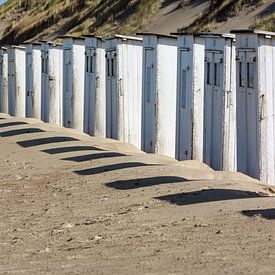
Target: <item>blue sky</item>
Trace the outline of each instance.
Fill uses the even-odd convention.
[[[0,0],[0,4],[2,4],[7,1],[5,0]]]

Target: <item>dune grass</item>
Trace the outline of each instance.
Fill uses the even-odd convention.
[[[141,30],[145,25],[149,17],[158,10],[160,0],[38,0],[8,0],[0,9],[0,18],[4,19],[7,15],[19,14],[16,20],[12,20],[7,26],[4,32],[4,36],[0,42],[5,43],[19,43],[32,39],[43,38],[50,30],[60,35],[68,34],[79,35],[86,33],[94,33],[102,35],[108,35],[116,32],[125,33],[133,33],[137,30]]]

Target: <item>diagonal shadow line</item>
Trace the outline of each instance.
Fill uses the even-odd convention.
[[[124,190],[147,187],[156,185],[174,183],[180,182],[184,182],[189,181],[186,179],[181,177],[169,176],[160,176],[156,177],[140,178],[129,180],[116,181],[109,183],[105,185],[107,186],[115,189]]]
[[[177,194],[161,196],[159,197],[154,197],[157,199],[170,202],[171,204],[175,204],[180,206],[187,205],[198,204],[203,203],[220,201],[233,200],[253,198],[257,198],[264,197],[255,192],[244,191],[240,190],[226,189],[209,189],[207,190],[201,190],[193,192],[189,192]]]
[[[7,118],[1,118],[0,116],[0,120],[3,120]]]
[[[36,133],[40,133],[45,132],[45,131],[38,128],[27,128],[23,129],[19,129],[13,130],[2,132],[0,132],[0,137],[11,137],[19,135],[29,134]]]
[[[24,125],[28,125],[28,123],[24,122],[15,121],[13,122],[9,122],[0,124],[0,128],[8,127],[13,126]]]
[[[69,147],[64,147],[54,148],[43,150],[41,151],[50,154],[59,154],[72,152],[83,151],[107,151],[102,149],[101,149],[97,147],[91,146],[67,146]]]
[[[248,217],[260,216],[260,217],[271,220],[271,219],[275,219],[275,208],[269,208],[271,209],[267,209],[245,210],[241,211],[242,214]]]
[[[131,168],[139,167],[154,166],[160,166],[157,164],[147,164],[139,162],[129,162],[127,163],[121,163],[110,165],[98,167],[87,169],[75,171],[74,172],[79,175],[92,175],[99,174],[111,171],[126,169]]]
[[[91,154],[87,155],[79,156],[65,158],[61,159],[63,160],[78,162],[82,162],[94,160],[107,158],[120,157],[127,156],[124,154],[113,152],[105,152],[103,153]]]
[[[25,148],[31,147],[48,144],[57,143],[66,142],[75,141],[79,141],[78,139],[70,137],[50,137],[46,138],[34,139],[23,141],[17,142],[17,144]]]

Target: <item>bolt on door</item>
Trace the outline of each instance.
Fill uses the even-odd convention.
[[[257,178],[259,175],[259,149],[258,132],[259,122],[262,118],[260,112],[258,109],[258,100],[260,100],[260,105],[262,105],[263,98],[259,98],[256,89],[256,56],[254,51],[238,51],[237,56],[237,87],[238,85],[237,94],[237,148],[238,170],[251,176]]]
[[[223,142],[223,135],[224,113],[223,109],[224,105],[224,100],[223,77],[223,54],[219,52],[206,52],[205,69],[205,81],[204,104],[204,162],[209,165],[216,170],[222,170]]]

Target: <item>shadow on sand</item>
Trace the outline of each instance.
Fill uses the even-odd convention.
[[[111,171],[120,170],[130,168],[140,167],[151,166],[157,166],[159,165],[140,163],[142,162],[128,162],[126,163],[121,163],[110,165],[98,167],[87,169],[75,171],[74,172],[79,175],[92,175],[99,174]]]
[[[85,151],[107,151],[102,149],[101,149],[97,147],[91,146],[70,146],[66,147],[53,148],[44,150],[41,151],[52,155],[57,154],[68,153],[72,152]]]
[[[127,155],[119,153],[113,152],[104,152],[102,153],[92,154],[79,156],[64,158],[62,160],[77,162],[84,162],[94,160],[109,158],[122,157]]]
[[[245,210],[241,212],[244,215],[248,217],[252,217],[259,216],[266,219],[270,220],[275,219],[275,208],[271,208],[271,209],[252,210]]]
[[[14,136],[27,134],[40,133],[45,132],[45,131],[38,128],[26,128],[24,129],[19,129],[13,130],[2,132],[0,132],[0,137],[12,137]]]
[[[55,143],[68,142],[75,141],[79,141],[78,139],[70,137],[49,137],[45,138],[34,139],[23,141],[17,142],[17,144],[25,148],[37,146],[42,145]]]
[[[182,193],[178,194],[168,195],[157,197],[155,198],[157,199],[167,201],[173,204],[180,205],[178,206],[185,205],[198,204],[202,203],[222,201],[233,200],[246,199],[253,198],[257,198],[264,197],[255,192],[244,191],[240,190],[224,189],[205,189],[207,190],[202,190],[198,191]]]
[[[180,182],[184,182],[188,181],[187,179],[179,177],[171,176],[161,176],[157,177],[141,178],[136,179],[128,180],[117,181],[109,183],[106,184],[106,186],[116,189],[123,190],[127,190],[131,189],[140,188],[158,185],[163,184],[168,184]]]
[[[25,122],[15,121],[13,122],[1,123],[0,126],[0,128],[8,127],[12,126],[27,125],[29,124]]]

